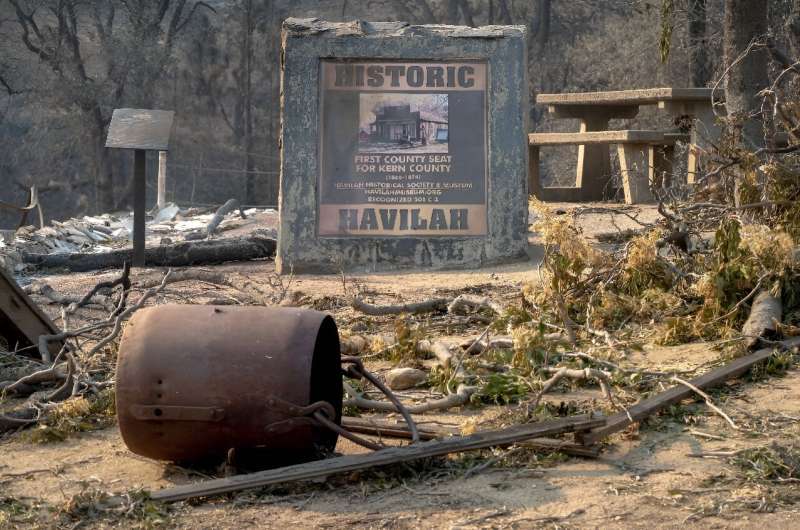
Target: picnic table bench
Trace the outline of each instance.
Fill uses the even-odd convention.
[[[653,201],[650,185],[657,187],[668,186],[672,170],[672,164],[675,141],[689,141],[689,135],[676,133],[641,130],[616,130],[575,133],[529,133],[529,190],[541,200],[568,202],[587,200],[586,195],[601,198],[607,183],[598,178],[584,181],[584,185],[579,181],[577,187],[542,187],[539,170],[539,150],[540,146],[565,145],[578,145],[585,148],[599,146],[604,148],[608,159],[608,145],[617,144],[625,202],[631,204]]]
[[[719,130],[716,126],[711,97],[722,96],[721,90],[714,94],[711,88],[659,88],[595,92],[552,94],[539,94],[536,99],[537,104],[547,105],[551,117],[580,120],[580,133],[608,131],[610,119],[631,119],[637,116],[641,106],[655,105],[669,113],[674,119],[685,118],[692,124],[689,139],[690,144],[687,181],[692,183],[698,170],[698,159],[707,146],[708,140],[719,137]],[[551,143],[546,145],[569,145],[574,144],[579,146],[576,179],[576,187],[582,190],[578,195],[580,200],[601,200],[611,174],[608,144],[617,142],[576,143],[570,138],[564,137],[570,141],[566,144]]]

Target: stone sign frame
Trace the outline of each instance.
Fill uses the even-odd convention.
[[[436,25],[415,26],[400,22],[369,23],[361,21],[334,23],[313,19],[290,19],[284,21],[282,34],[281,111],[281,167],[279,205],[280,213],[276,268],[279,273],[335,272],[351,270],[379,271],[418,267],[437,269],[471,268],[523,259],[527,256],[528,193],[527,182],[528,160],[527,138],[529,109],[525,30],[523,26],[490,26],[478,28]],[[469,60],[486,61],[489,69],[487,94],[488,174],[486,193],[488,213],[487,236],[337,237],[317,236],[318,182],[320,167],[320,66],[323,59],[448,61]]]

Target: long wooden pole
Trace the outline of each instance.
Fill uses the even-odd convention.
[[[592,430],[580,436],[580,441],[587,445],[593,444],[611,434],[623,430],[634,421],[639,421],[670,405],[675,404],[694,395],[694,390],[682,385],[677,385],[650,398],[643,400],[622,412],[610,416],[607,423],[603,426]],[[767,359],[774,353],[775,348],[769,347],[739,358],[721,367],[706,373],[689,381],[691,385],[703,390],[718,386],[728,380],[743,374],[750,370],[754,365]],[[786,347],[792,347],[800,345],[800,338],[794,338],[781,343]]]
[[[589,429],[605,424],[605,419],[582,415],[538,423],[519,425],[499,430],[482,432],[467,436],[457,436],[442,440],[436,440],[400,447],[391,447],[371,453],[344,456],[226,478],[215,479],[195,484],[184,485],[152,492],[151,498],[158,501],[171,502],[195,497],[215,495],[274,484],[324,477],[332,474],[444,455],[452,453],[505,445],[544,436]]]
[[[157,208],[160,210],[166,206],[166,190],[167,168],[167,151],[159,151],[158,179],[157,180]]]
[[[132,265],[136,267],[144,267],[145,263],[145,228],[146,186],[146,150],[136,149],[134,157],[134,215],[133,238],[133,256]]]

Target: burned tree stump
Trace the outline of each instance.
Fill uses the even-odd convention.
[[[773,296],[766,290],[762,290],[756,296],[752,305],[750,314],[747,319],[742,328],[742,334],[745,338],[745,343],[749,349],[758,344],[761,338],[765,338],[769,339],[778,338],[777,324],[781,322],[782,314],[782,304],[780,298]]]

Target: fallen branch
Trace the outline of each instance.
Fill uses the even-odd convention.
[[[68,330],[55,334],[41,335],[38,340],[38,345],[40,354],[44,362],[50,362],[50,356],[48,345],[52,342],[57,342],[64,341],[69,338],[77,337],[91,331],[113,326],[113,332],[106,337],[93,347],[87,355],[89,357],[95,353],[102,347],[115,338],[121,327],[121,322],[128,316],[141,307],[150,298],[161,291],[166,286],[166,282],[171,274],[171,269],[164,276],[160,285],[156,288],[144,292],[136,304],[119,313],[115,310],[108,319],[73,330]],[[119,307],[122,307],[125,302],[125,296],[120,301]]]
[[[556,368],[550,368],[544,367],[544,371],[553,375],[543,383],[542,388],[532,401],[530,408],[532,410],[536,409],[542,397],[564,378],[575,380],[595,380],[599,385],[605,397],[616,407],[616,403],[610,390],[610,374],[597,369],[590,368],[578,369],[571,369],[566,367]]]
[[[6,394],[13,395],[28,395],[31,386],[40,384],[60,381],[65,379],[66,375],[62,370],[63,363],[57,365],[55,362],[51,367],[33,373],[21,378],[3,389]]]
[[[477,340],[473,338],[468,339],[460,344],[461,347],[465,349],[471,348],[471,354],[478,354],[489,349],[513,349],[513,338],[506,336],[494,336],[487,340],[485,339]]]
[[[76,295],[72,295],[60,293],[54,289],[51,285],[41,282],[37,282],[24,287],[27,294],[40,296],[55,304],[66,306],[73,304],[77,304],[83,298]],[[96,295],[82,305],[84,306],[93,304],[108,309],[109,305],[108,297],[100,295]]]
[[[123,265],[123,270],[120,276],[113,280],[100,282],[93,287],[85,296],[75,303],[70,305],[67,310],[67,313],[73,313],[79,308],[85,305],[102,289],[112,289],[117,286],[122,286],[122,291],[124,292],[129,290],[131,286],[130,277],[130,262],[126,261]],[[115,310],[118,311],[125,307],[122,305]],[[120,301],[124,301],[126,297],[122,296]]]
[[[20,417],[6,415],[4,414],[0,414],[0,434],[9,431],[26,427],[35,423],[38,421],[36,414],[37,410],[30,408],[16,413],[20,415]]]
[[[244,213],[240,207],[237,199],[230,199],[224,203],[215,213],[211,220],[207,225],[206,230],[206,237],[211,237],[216,231],[218,226],[224,219],[227,214],[239,208],[241,218],[245,218]]]
[[[436,298],[414,303],[393,305],[381,306],[373,305],[365,302],[358,297],[354,297],[351,302],[351,306],[358,311],[371,316],[380,316],[401,314],[405,313],[412,314],[416,314],[434,312],[445,312],[450,299],[442,298]]]
[[[451,301],[447,307],[447,311],[451,314],[465,314],[471,312],[476,312],[482,309],[489,309],[498,315],[500,315],[504,312],[504,308],[499,304],[486,297],[467,294],[461,294]]]
[[[723,411],[713,403],[713,401],[709,395],[694,385],[686,381],[675,376],[673,376],[669,380],[685,386],[700,396],[705,400],[707,406],[713,410],[719,415],[735,430],[739,430],[739,428],[731,418]]]
[[[411,414],[420,414],[436,410],[444,410],[465,405],[470,399],[473,394],[478,391],[479,387],[460,384],[456,392],[440,399],[433,400],[420,404],[406,407]],[[373,410],[387,412],[399,412],[395,406],[389,402],[373,400],[365,398],[356,391],[348,383],[344,382],[345,391],[352,397],[343,402],[343,406],[353,406],[368,410]]]

